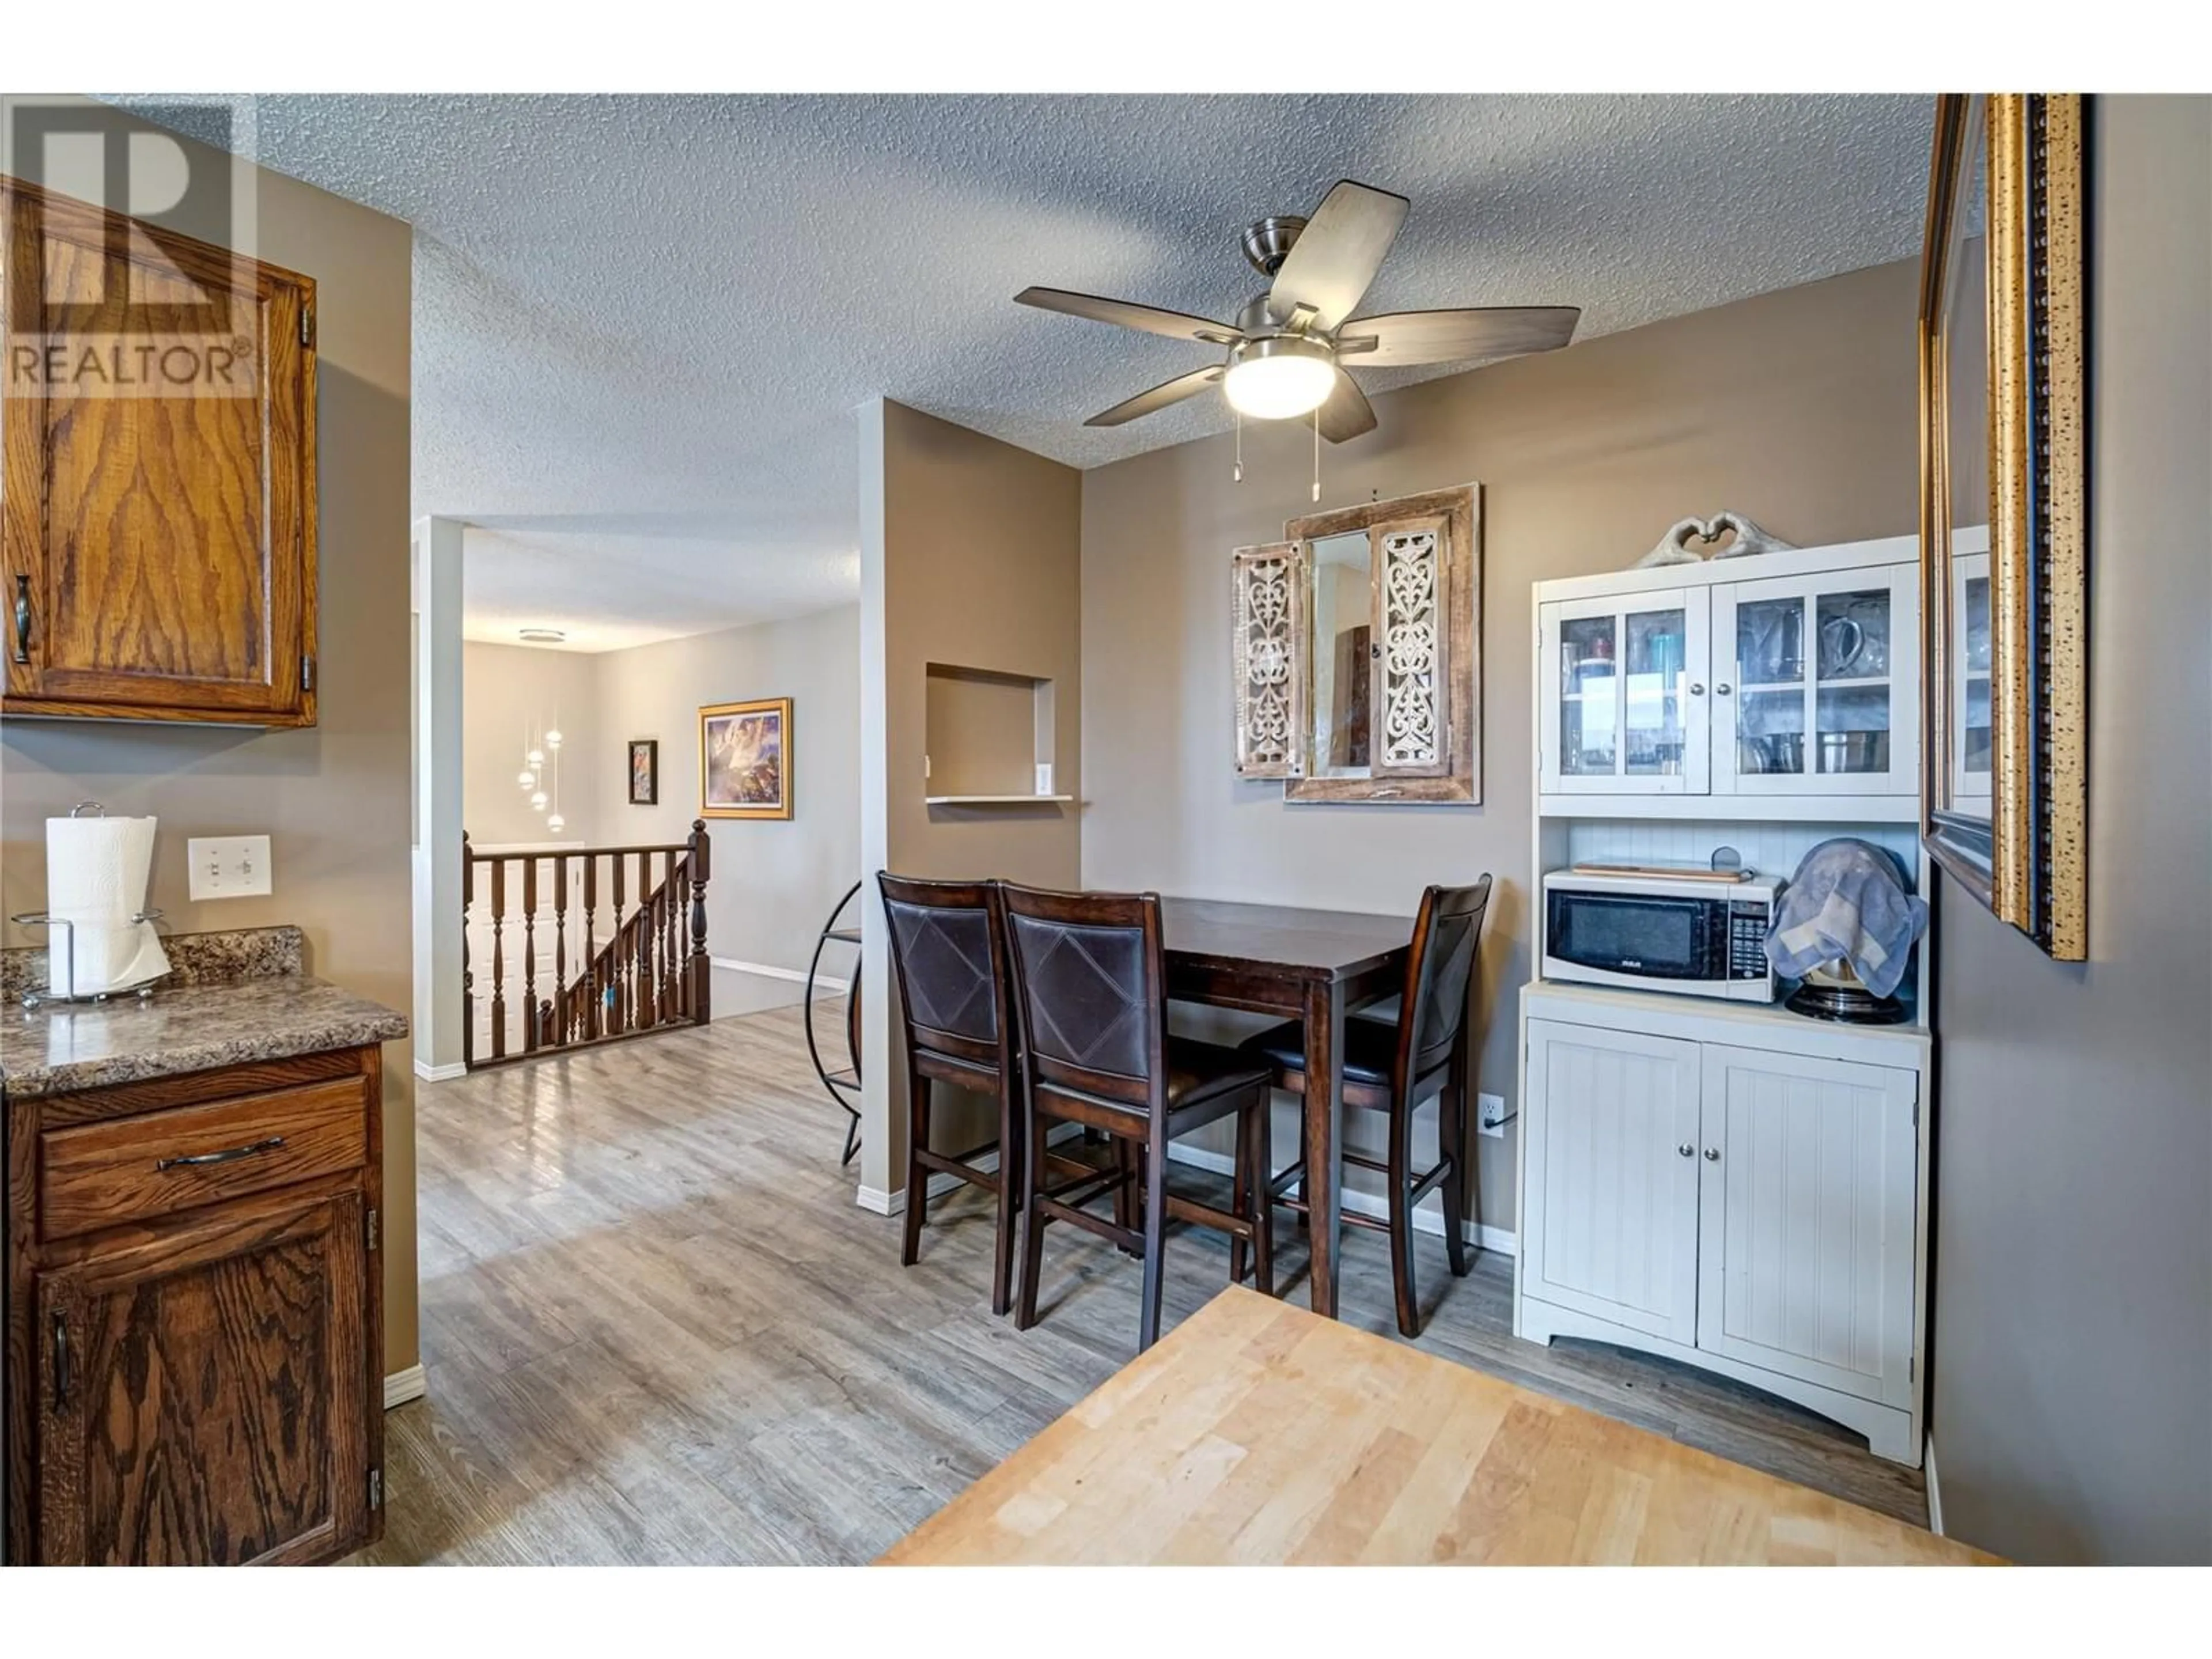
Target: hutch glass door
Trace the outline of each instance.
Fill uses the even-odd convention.
[[[1985,804],[1992,793],[1992,736],[1990,593],[1988,553],[1954,553],[1950,562],[1953,578],[1951,619],[1956,631],[1950,653],[1954,667],[1951,688],[1953,741],[1951,792],[1954,801],[1978,799]],[[1986,804],[1975,810],[1986,815]]]
[[[1902,565],[1715,586],[1712,621],[1720,646],[1715,664],[1715,790],[1741,794],[1911,794],[1917,792],[1917,598],[1914,568]]]
[[[1706,596],[1701,592],[1674,589],[1546,605],[1541,627],[1544,679],[1541,788],[1547,793],[1702,794],[1707,791]]]

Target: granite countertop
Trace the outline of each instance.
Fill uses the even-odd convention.
[[[404,1038],[410,1030],[404,1016],[302,972],[299,929],[272,928],[220,934],[187,935],[163,941],[176,968],[145,1001],[125,993],[102,1005],[45,1004],[29,1011],[12,1004],[0,1011],[0,1082],[14,1097],[49,1095]]]

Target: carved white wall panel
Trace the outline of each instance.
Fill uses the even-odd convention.
[[[1381,716],[1375,771],[1377,775],[1437,775],[1449,769],[1444,536],[1442,522],[1376,527],[1376,631],[1382,647],[1376,666],[1374,703]]]
[[[1304,560],[1301,544],[1285,543],[1237,550],[1232,568],[1233,677],[1236,699],[1236,771],[1247,778],[1297,778],[1304,775],[1305,664]]]

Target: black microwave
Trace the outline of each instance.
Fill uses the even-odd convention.
[[[1758,1002],[1774,1001],[1778,984],[1764,948],[1780,881],[1761,876],[1729,883],[1668,876],[1560,871],[1544,878],[1544,978]]]

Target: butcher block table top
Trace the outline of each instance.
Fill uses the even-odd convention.
[[[883,1559],[890,1564],[1504,1564],[1968,1565],[1994,1559],[1921,1529],[1241,1288],[1229,1288],[895,1547]]]

